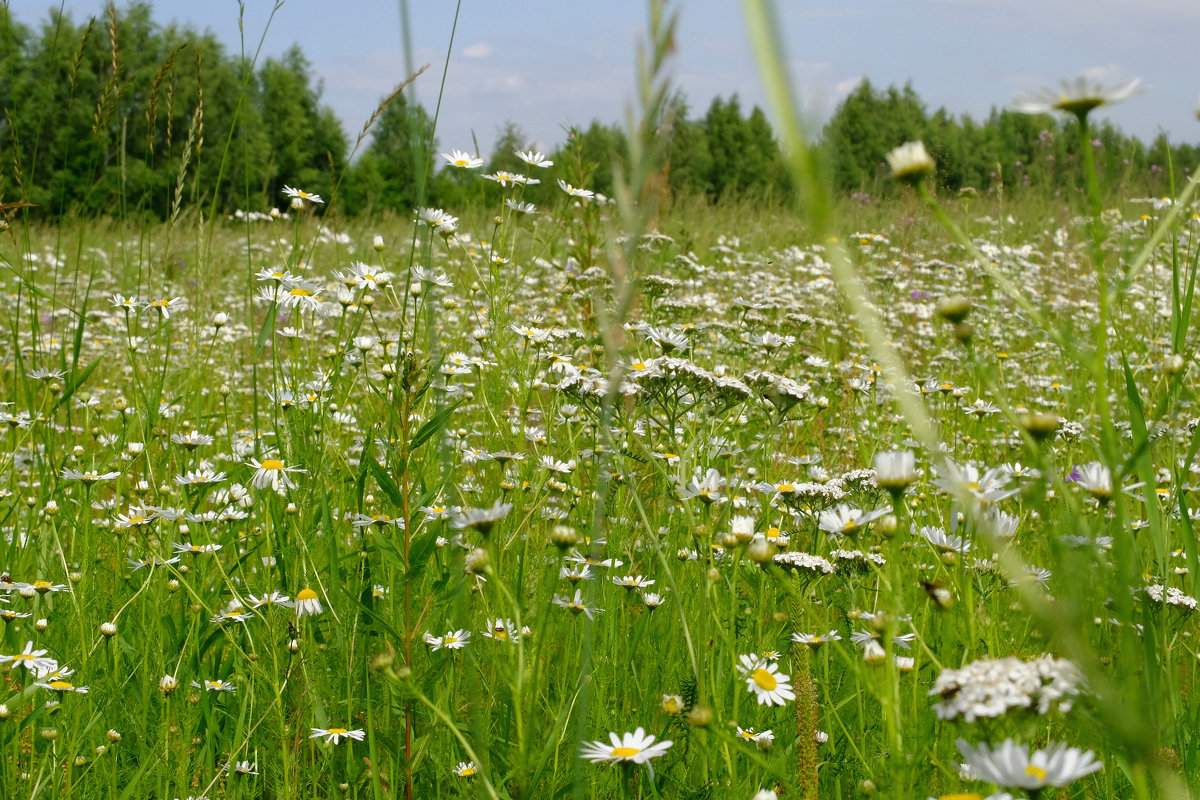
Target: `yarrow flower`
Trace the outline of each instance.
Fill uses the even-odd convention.
[[[1045,655],[1028,662],[1013,657],[977,660],[957,669],[945,669],[939,675],[928,695],[942,698],[934,707],[939,720],[960,718],[969,723],[981,718],[996,718],[1013,709],[1031,709],[1042,715],[1054,710],[1066,713],[1072,708],[1074,698],[1082,691],[1083,676],[1073,662]]]

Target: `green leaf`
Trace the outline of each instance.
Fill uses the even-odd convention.
[[[419,578],[427,566],[431,556],[436,548],[437,532],[433,526],[425,526],[427,527],[411,539],[409,551],[408,568],[406,579],[411,581]]]
[[[458,404],[456,403],[440,410],[421,427],[411,441],[409,447],[410,452],[414,451],[446,426],[452,413],[457,409]]]
[[[255,346],[254,359],[258,359],[267,342],[271,339],[274,331],[274,324],[277,316],[278,304],[272,303],[269,309]]]
[[[392,505],[397,508],[401,508],[403,504],[403,497],[396,483],[385,468],[378,463],[373,457],[363,458],[368,470]]]

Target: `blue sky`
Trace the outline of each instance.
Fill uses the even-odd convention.
[[[980,117],[1019,94],[1086,71],[1110,81],[1139,78],[1148,86],[1144,94],[1103,111],[1124,130],[1148,140],[1163,130],[1175,141],[1200,141],[1196,112],[1200,78],[1200,52],[1193,39],[1200,26],[1199,0],[776,0],[797,91],[811,119],[824,120],[863,76],[880,86],[910,82],[932,111],[939,107]],[[472,134],[487,155],[503,122],[511,119],[542,149],[562,141],[566,125],[621,121],[634,86],[634,49],[646,23],[645,3],[632,0],[463,0],[448,68],[438,136],[441,149],[473,149]],[[245,0],[246,45],[252,50],[266,29],[264,54],[277,55],[298,42],[325,86],[323,98],[340,116],[353,139],[380,99],[407,74],[406,63],[433,65],[416,86],[417,99],[432,111],[443,74],[456,5],[453,0],[410,1],[413,53],[404,53],[399,0],[286,0],[269,24],[272,0]],[[745,108],[765,103],[738,0],[680,0],[681,23],[672,75],[698,117],[716,95],[738,94]],[[211,30],[235,53],[240,49],[237,0],[154,0],[155,19]],[[65,7],[77,22],[104,14],[102,0],[7,0],[18,19],[31,26],[45,19],[49,8]]]

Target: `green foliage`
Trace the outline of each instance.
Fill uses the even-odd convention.
[[[346,209],[352,213],[368,209],[393,209],[407,214],[420,202],[422,187],[431,171],[431,156],[436,147],[432,121],[421,107],[408,104],[403,94],[398,94],[388,102],[371,129],[371,140],[363,154],[354,164],[343,183],[342,191]]]

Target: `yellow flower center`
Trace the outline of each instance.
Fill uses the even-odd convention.
[[[49,682],[49,685],[53,690],[64,691],[73,689],[73,685],[66,681],[57,680]]]
[[[447,645],[456,643],[459,641],[458,638],[452,636],[448,636],[444,638],[443,643]]]
[[[1047,771],[1045,769],[1032,765],[1028,765],[1025,770],[1025,774],[1034,777],[1039,781],[1044,781],[1047,775]]]
[[[328,734],[343,734],[347,733],[347,729],[343,728],[333,728],[328,730]]]
[[[766,691],[772,691],[776,689],[778,683],[773,674],[766,670],[761,668],[755,670],[752,677],[754,682],[761,688]]]
[[[641,751],[637,748],[627,747],[614,747],[611,752],[612,756],[620,758],[630,758],[636,755]]]
[[[290,292],[290,296],[312,296],[310,292],[302,288],[296,287],[298,288],[293,288]]]
[[[297,601],[307,601],[314,600],[318,597],[317,593],[313,590],[307,588],[300,591],[297,595]]]
[[[472,767],[466,767],[459,772],[460,776],[466,777],[470,777],[476,773],[476,769]]]
[[[794,484],[781,484],[776,487],[778,492],[791,492],[794,488]]]
[[[279,470],[284,468],[284,465],[282,461],[275,459],[267,459],[261,462],[260,468],[264,470]]]

